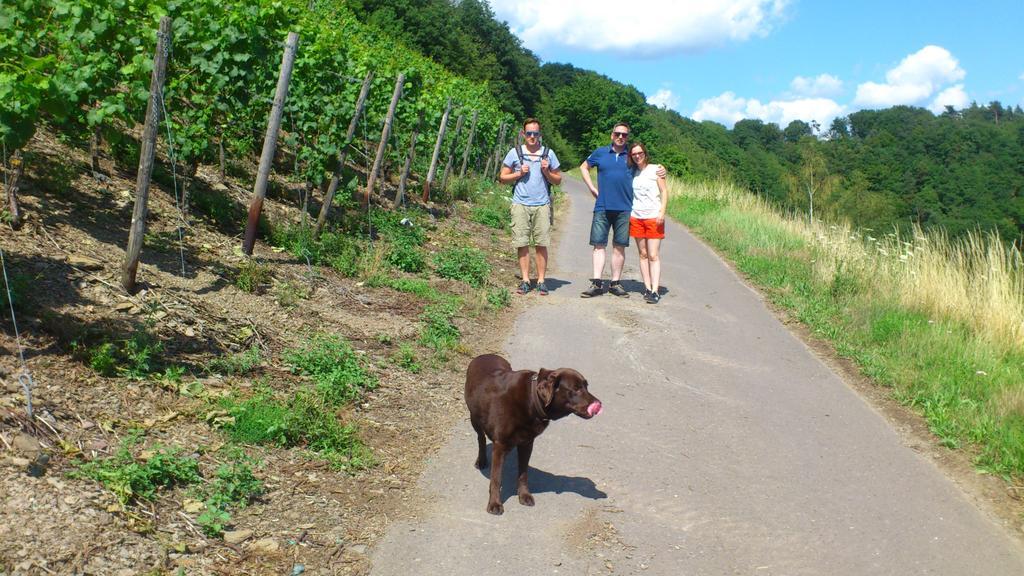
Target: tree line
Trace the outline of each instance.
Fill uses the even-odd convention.
[[[880,110],[863,110],[834,120],[828,128],[797,120],[784,127],[754,119],[741,120],[731,129],[710,121],[696,122],[672,111],[648,105],[640,90],[589,70],[562,63],[542,63],[494,14],[484,0],[349,0],[359,19],[405,42],[447,68],[485,84],[503,110],[516,117],[537,116],[544,122],[544,139],[568,164],[579,163],[593,147],[606,144],[611,125],[620,120],[631,123],[634,134],[650,146],[654,161],[665,164],[675,175],[692,180],[722,179],[743,186],[784,208],[818,216],[849,219],[854,224],[883,232],[916,224],[926,228],[941,227],[954,237],[976,230],[997,231],[1007,241],[1019,242],[1024,226],[1024,110],[994,102],[936,115],[925,109],[901,106]]]

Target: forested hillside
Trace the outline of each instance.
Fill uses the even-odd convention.
[[[997,230],[1004,239],[1019,242],[1024,226],[1024,110],[994,102],[936,116],[926,110],[906,107],[856,112],[825,127],[796,121],[784,127],[756,120],[741,120],[731,130],[712,122],[697,123],[672,111],[649,106],[638,90],[588,70],[558,63],[541,63],[480,0],[352,0],[349,4],[363,21],[394,34],[453,71],[486,82],[504,110],[518,117],[535,114],[545,122],[545,140],[570,164],[578,163],[592,147],[605,143],[612,123],[622,120],[632,123],[636,136],[649,144],[656,161],[667,164],[675,175],[691,180],[724,179],[746,187],[791,210],[849,219],[859,226],[885,231],[897,226],[943,227],[954,237],[972,230]]]

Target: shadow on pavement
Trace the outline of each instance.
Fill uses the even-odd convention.
[[[551,493],[559,494],[569,492],[594,500],[607,498],[607,494],[597,488],[594,482],[588,478],[584,477],[561,476],[541,470],[531,465],[528,479],[530,491],[534,494]],[[503,504],[510,498],[516,495],[517,490],[518,456],[517,450],[513,449],[506,455],[502,476],[502,488],[501,499]],[[482,476],[489,479],[493,444],[487,444],[488,466],[485,470],[480,471]],[[487,498],[486,484],[481,492],[483,502]]]

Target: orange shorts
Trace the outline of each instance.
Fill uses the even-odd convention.
[[[664,221],[659,225],[656,218],[643,219],[630,217],[630,236],[634,238],[643,239],[661,239],[665,238],[665,234]]]

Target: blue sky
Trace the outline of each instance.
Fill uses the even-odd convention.
[[[1005,105],[1024,105],[1024,0],[983,0],[978,3],[911,0],[652,0],[625,2],[598,0],[518,0],[514,2],[490,0],[493,9],[543,62],[564,62],[595,71],[640,89],[653,104],[673,109],[687,117],[718,122],[730,127],[740,118],[757,118],[784,126],[793,120],[816,121],[826,129],[832,118],[863,109],[877,109],[905,103],[941,112],[947,104],[959,109],[975,101],[983,105],[997,99]]]

